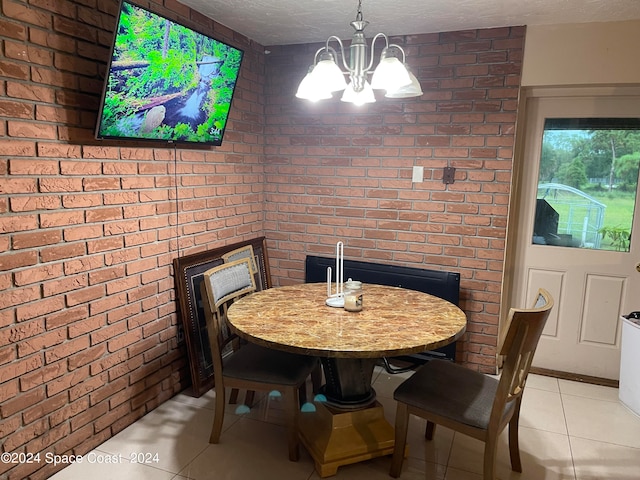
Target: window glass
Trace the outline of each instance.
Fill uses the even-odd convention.
[[[640,119],[630,118],[609,118],[559,119],[546,119],[541,151],[533,240],[535,244],[629,252],[640,162]]]

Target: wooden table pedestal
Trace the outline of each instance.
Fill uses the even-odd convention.
[[[300,439],[314,460],[316,471],[323,478],[337,474],[338,467],[378,457],[392,454],[394,447],[394,427],[385,419],[382,405],[376,401],[373,405],[364,409],[351,411],[342,411],[331,407],[319,402],[315,402],[316,412],[301,412],[299,420]]]

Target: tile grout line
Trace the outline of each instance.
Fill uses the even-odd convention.
[[[560,398],[563,416],[567,437],[571,459],[571,463],[573,471],[573,478],[578,480],[576,467],[575,463],[573,450],[571,440],[571,436],[569,433],[569,429],[568,422],[566,416],[566,412],[564,400],[564,395],[561,390],[559,382],[558,385],[558,389],[560,394]]]

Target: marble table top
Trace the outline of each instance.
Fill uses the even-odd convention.
[[[363,309],[359,312],[350,312],[326,305],[327,287],[325,283],[306,283],[258,291],[242,298],[233,304],[228,311],[228,320],[232,328],[242,337],[255,343],[291,352],[328,357],[367,358],[401,355],[439,348],[456,340],[464,333],[466,326],[466,317],[463,311],[452,303],[428,294],[402,288],[369,284],[363,284]]]

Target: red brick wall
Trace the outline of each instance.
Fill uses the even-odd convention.
[[[461,273],[461,306],[468,315],[469,325],[458,352],[460,359],[476,369],[491,371],[495,368],[495,354],[516,118],[525,28],[519,27],[406,36],[392,39],[405,47],[412,70],[420,80],[425,94],[420,99],[398,100],[382,99],[373,105],[357,107],[340,102],[338,98],[314,104],[294,98],[296,86],[306,72],[319,45],[273,47],[267,58],[265,153],[266,162],[265,231],[271,242],[270,256],[275,284],[295,283],[304,278],[304,257],[308,254],[334,255],[336,241],[344,240],[346,258],[453,271]],[[455,184],[443,185],[443,167],[456,167]],[[424,166],[424,182],[411,184],[412,166]]]
[[[179,256],[263,233],[263,111],[264,55],[261,48],[241,36],[171,0],[147,2],[155,10],[211,33],[245,50],[245,58],[223,147],[202,149],[156,148],[131,143],[97,142],[92,138],[118,2],[114,0],[0,0],[0,240],[0,443],[4,452],[84,454],[187,386],[190,380],[184,346],[178,344],[172,259]],[[0,462],[0,478],[47,478],[54,470],[43,462],[14,466]]]

